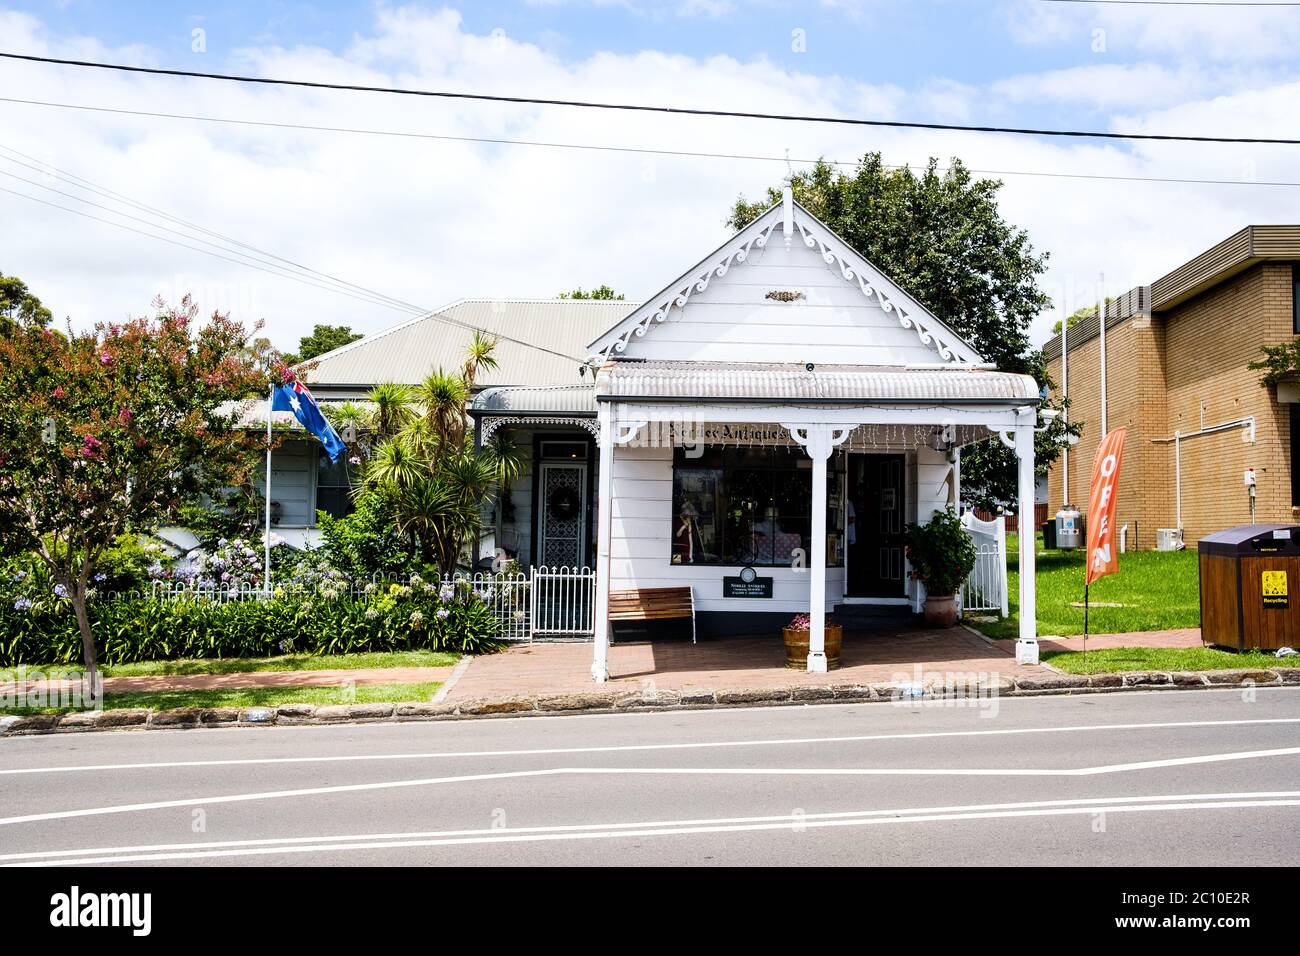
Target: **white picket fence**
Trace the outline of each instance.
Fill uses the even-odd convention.
[[[1009,615],[1006,535],[1004,522],[1000,519],[984,522],[968,511],[960,519],[963,526],[971,536],[976,546],[977,554],[975,566],[964,585],[960,596],[962,611],[996,612],[1003,618]]]
[[[458,573],[431,583],[469,587],[490,607],[500,626],[500,639],[513,642],[543,639],[584,639],[594,635],[595,573],[591,568],[534,568],[527,571]],[[177,581],[153,582],[148,597],[161,600],[200,600],[217,602],[264,599],[267,595],[260,587],[248,584],[203,586]],[[377,576],[371,582],[353,581],[344,586],[326,585],[340,597],[363,598],[385,583]],[[305,596],[319,592],[320,586],[277,584],[272,586],[275,593]],[[144,596],[133,593],[110,596],[119,599]]]

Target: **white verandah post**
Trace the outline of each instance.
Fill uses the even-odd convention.
[[[611,558],[610,560],[612,522],[611,505],[614,430],[611,404],[603,401],[598,408],[599,445],[597,520],[597,552],[593,627],[594,651],[591,673],[595,682],[605,682],[609,678],[608,667],[609,629],[608,613]]]
[[[827,460],[837,446],[847,438],[855,426],[809,425],[805,426],[785,425],[794,440],[804,448],[812,460],[811,530],[810,547],[809,652],[806,670],[811,673],[826,673],[828,668],[825,650],[826,531],[827,494],[826,490]]]
[[[1037,664],[1039,660],[1039,647],[1036,636],[1036,544],[1034,527],[1035,481],[1034,440],[1036,412],[1032,408],[1020,415],[1014,430],[1014,447],[1018,462],[1019,605],[1019,632],[1016,648],[1017,663]]]

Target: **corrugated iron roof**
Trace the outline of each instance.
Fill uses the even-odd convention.
[[[878,401],[914,401],[921,403],[940,401],[978,402],[1035,401],[1040,396],[1037,384],[1030,376],[966,367],[817,365],[812,372],[799,364],[775,364],[619,361],[607,364],[598,375],[596,389],[597,398],[711,400],[843,401],[847,403]]]
[[[471,414],[477,415],[506,414],[530,414],[595,415],[597,410],[593,384],[589,382],[583,385],[497,387],[483,390],[474,399],[471,406]]]
[[[587,355],[586,344],[639,306],[636,302],[609,300],[474,300],[462,300],[426,316],[397,325],[313,359],[317,366],[305,378],[312,387],[370,386],[382,382],[418,384],[435,368],[459,369],[473,334],[469,326],[539,346],[572,358],[563,357],[502,339],[495,352],[499,368],[479,374],[479,385],[537,385],[577,380],[579,362]]]

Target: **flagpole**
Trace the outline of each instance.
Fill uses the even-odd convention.
[[[264,488],[265,508],[264,549],[264,593],[269,596],[271,592],[271,478],[272,456],[272,412],[274,389],[273,384],[268,390],[267,411],[267,441]]]

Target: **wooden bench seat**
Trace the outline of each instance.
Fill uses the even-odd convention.
[[[610,621],[642,621],[680,619],[691,619],[692,643],[696,643],[695,612],[692,588],[688,587],[629,589],[612,589],[609,594],[609,607],[608,616]]]

